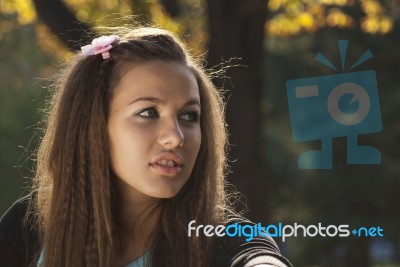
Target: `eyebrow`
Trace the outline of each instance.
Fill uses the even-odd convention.
[[[148,96],[143,96],[145,97],[140,97],[134,100],[127,104],[130,105],[137,102],[142,101],[147,101],[152,102],[158,104],[165,105],[166,103],[166,101],[156,97]],[[196,105],[200,107],[201,106],[199,101],[196,99],[192,99],[188,101],[183,105],[185,106],[189,106]]]

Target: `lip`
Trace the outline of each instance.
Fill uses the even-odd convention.
[[[149,165],[151,168],[153,170],[159,174],[167,176],[174,176],[178,174],[182,169],[183,165],[183,160],[182,156],[176,153],[167,152],[163,152],[159,154],[151,161]],[[157,164],[157,162],[161,161],[162,160],[170,160],[174,162],[176,166],[170,167]]]

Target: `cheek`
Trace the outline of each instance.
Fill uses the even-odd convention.
[[[135,146],[139,145],[144,142],[144,137],[149,136],[149,131],[144,128],[145,127],[140,127],[134,124],[128,119],[125,120],[117,121],[113,123],[111,122],[108,127],[109,137],[110,141],[115,144],[124,147],[131,146]]]
[[[200,148],[201,142],[201,138],[202,136],[201,131],[199,126],[198,129],[194,129],[188,133],[187,139],[188,151],[195,160],[196,158]]]
[[[139,156],[145,152],[144,150],[146,145],[145,137],[149,138],[149,131],[144,132],[143,129],[138,129],[132,125],[129,121],[124,122],[109,124],[108,132],[109,134],[110,154],[111,160],[113,168],[118,168],[122,166],[128,162],[131,164],[139,160]]]
[[[197,147],[196,152],[197,150],[196,156],[200,148],[202,139],[201,131],[199,129],[199,133],[197,134],[196,143],[196,149]]]

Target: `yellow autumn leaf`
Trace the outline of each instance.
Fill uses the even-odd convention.
[[[374,15],[381,14],[383,10],[382,6],[381,5],[378,1],[374,0],[365,0],[361,2],[361,7],[364,12],[368,15]]]
[[[354,23],[353,19],[348,15],[344,13],[339,9],[338,8],[334,8],[330,10],[326,19],[327,24],[332,27],[339,27],[344,28],[346,27],[350,27],[355,24]]]
[[[386,16],[382,18],[380,22],[380,33],[385,34],[389,33],[392,30],[393,26],[393,22],[391,18]]]
[[[1,9],[3,13],[10,14],[16,14],[18,23],[21,25],[29,24],[36,20],[36,14],[32,1],[22,0],[4,0],[0,1],[0,9]]]
[[[286,5],[287,1],[288,0],[270,0],[267,5],[269,9],[269,10],[274,11],[276,11]]]
[[[162,26],[161,27],[173,32],[178,35],[180,35],[183,31],[183,26],[172,19],[165,13],[162,7],[159,3],[155,3],[151,5],[150,10],[151,15],[153,23],[158,26]]]
[[[319,1],[315,1],[318,2],[319,4],[330,5],[343,6],[348,4],[350,2],[347,0],[321,0]]]
[[[310,29],[314,28],[314,20],[311,14],[310,14],[306,12],[301,12],[298,17],[298,21],[300,25],[304,28],[308,30],[312,30]]]
[[[366,16],[362,21],[361,26],[363,30],[365,32],[374,34],[378,32],[380,27],[379,21],[377,17],[375,16]]]

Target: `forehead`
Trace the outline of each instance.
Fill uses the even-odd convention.
[[[132,101],[134,98],[151,96],[159,98],[166,101],[172,100],[179,101],[179,100],[186,101],[189,99],[195,99],[200,100],[198,87],[196,79],[191,69],[185,65],[177,62],[163,61],[151,61],[151,62],[140,64],[130,65],[121,77],[121,78],[115,90],[114,96],[111,102],[120,105]]]

